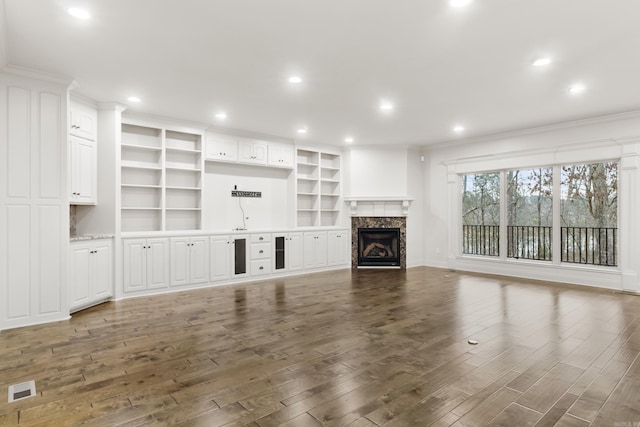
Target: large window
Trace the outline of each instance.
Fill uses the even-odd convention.
[[[481,174],[466,175],[462,176],[462,208],[463,240],[462,245],[464,254],[471,254],[493,256],[499,256],[500,195],[500,173],[485,173]]]
[[[506,194],[507,218],[507,257],[552,261],[552,196],[553,168],[537,168],[535,169],[506,171],[507,190]]]
[[[617,190],[618,162],[593,163],[511,170],[492,173],[462,175],[462,253],[467,254],[522,259],[608,266],[617,266],[617,249],[618,243]],[[506,247],[500,248],[500,229],[504,233],[502,241]],[[554,206],[556,210],[555,216],[560,222],[554,225]],[[556,181],[561,184],[554,189],[554,172]],[[504,189],[500,188],[500,182],[504,182]],[[559,253],[554,253],[554,246]]]
[[[563,262],[613,266],[617,266],[617,187],[618,165],[615,161],[598,163],[563,166],[561,170],[561,256]]]

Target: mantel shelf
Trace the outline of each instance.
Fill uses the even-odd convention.
[[[350,207],[350,216],[407,216],[410,205],[415,198],[407,195],[408,196],[353,196],[345,197],[344,200]]]

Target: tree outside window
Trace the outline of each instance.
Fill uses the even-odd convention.
[[[463,221],[462,240],[463,254],[469,254],[495,256],[499,255],[500,195],[500,173],[482,173],[462,176],[462,217]]]

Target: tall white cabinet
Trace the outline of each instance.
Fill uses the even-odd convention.
[[[69,109],[69,172],[70,190],[69,203],[77,205],[92,205],[97,203],[97,110],[78,102],[71,101]]]
[[[0,73],[0,163],[0,229],[3,233],[0,242],[0,330],[32,324],[65,319],[69,317],[67,291],[67,265],[69,241],[69,205],[67,179],[67,94],[68,82],[52,81],[45,77],[38,79],[21,75],[19,70],[6,69]]]

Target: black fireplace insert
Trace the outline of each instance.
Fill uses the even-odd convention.
[[[400,228],[358,228],[358,266],[400,266]]]

